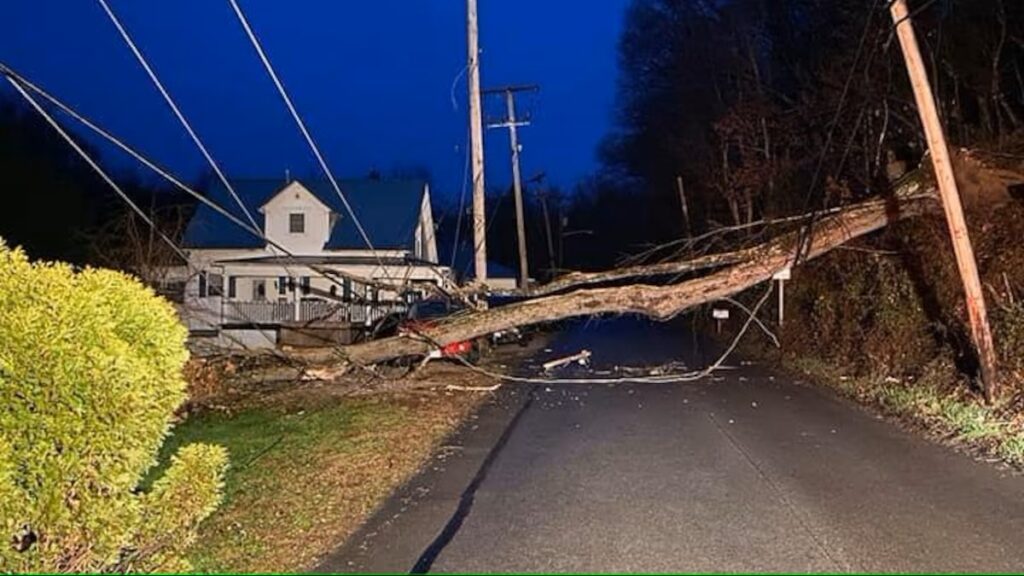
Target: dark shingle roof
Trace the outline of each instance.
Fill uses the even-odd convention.
[[[413,247],[415,228],[420,215],[420,208],[425,183],[417,180],[341,180],[338,184],[376,249],[406,249]],[[183,246],[187,248],[260,248],[265,244],[263,240],[240,227],[205,204],[200,204],[184,233]],[[326,247],[328,249],[365,249],[367,246],[330,182],[326,180],[300,180],[302,184],[339,216]],[[258,210],[288,184],[278,180],[232,180],[232,186],[262,230],[264,226],[264,216]],[[208,197],[244,222],[248,222],[247,217],[222,184],[218,183],[210,189]]]

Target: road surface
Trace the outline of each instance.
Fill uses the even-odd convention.
[[[441,450],[430,467],[395,495],[362,529],[318,567],[327,571],[485,572],[504,571],[1009,571],[1024,571],[1024,478],[927,441],[820,389],[795,383],[755,365],[742,365],[701,382],[667,385],[509,385]],[[534,363],[586,347],[594,352],[596,371],[683,359],[694,369],[713,359],[681,326],[621,321],[580,324],[563,335]]]

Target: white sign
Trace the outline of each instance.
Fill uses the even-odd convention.
[[[713,309],[712,313],[714,319],[719,320],[726,320],[730,318],[730,313],[728,309]]]
[[[791,280],[791,271],[790,267],[780,271],[776,273],[773,277],[773,279],[778,280]]]

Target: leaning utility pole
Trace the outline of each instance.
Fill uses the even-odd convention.
[[[480,87],[479,42],[477,0],[467,0],[467,40],[468,56],[467,71],[469,98],[470,134],[472,162],[473,196],[473,212],[475,277],[479,283],[487,283],[486,220],[483,129]]]
[[[998,378],[996,354],[988,321],[983,291],[972,246],[970,240],[948,147],[937,110],[936,104],[905,0],[894,0],[890,8],[902,49],[931,156],[959,271],[964,287],[971,332],[978,357],[985,396],[990,403],[998,396]]]
[[[513,177],[513,186],[516,216],[519,263],[519,289],[524,292],[528,291],[529,276],[525,221],[520,168],[520,151],[521,147],[518,142],[518,127],[531,125],[529,121],[519,121],[516,116],[515,99],[515,93],[525,91],[537,91],[537,86],[509,86],[493,89],[485,90],[483,94],[504,94],[506,101],[507,118],[502,122],[488,125],[488,128],[508,128],[510,137],[512,171]]]

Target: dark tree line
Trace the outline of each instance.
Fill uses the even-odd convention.
[[[140,248],[161,254],[161,261],[176,260],[152,233],[147,224],[132,211],[46,121],[33,110],[0,95],[0,172],[3,176],[4,207],[0,212],[0,234],[10,246],[23,246],[33,258],[104,266],[136,271],[139,257],[136,253]],[[146,182],[133,173],[116,169],[112,175],[128,196],[162,226],[168,234],[176,238],[195,203],[185,195],[160,183]],[[72,130],[73,137],[109,171],[105,154]]]
[[[887,190],[891,180],[920,161],[924,148],[913,98],[885,0],[634,0],[628,10],[620,45],[618,125],[602,147],[602,174],[583,184],[569,211],[581,225],[600,229],[604,236],[591,242],[592,252],[581,256],[583,266],[609,266],[617,254],[679,237],[684,230],[676,178],[682,178],[695,230],[738,224],[839,204]],[[1013,0],[918,0],[910,5],[950,139],[955,145],[1008,150],[1018,142],[1024,109],[1024,2]]]
[[[33,257],[84,262],[87,257],[84,238],[79,234],[99,223],[110,199],[105,185],[38,115],[12,103],[0,100],[0,170],[4,184],[4,207],[0,212],[0,233],[10,245],[21,245],[31,250]]]

